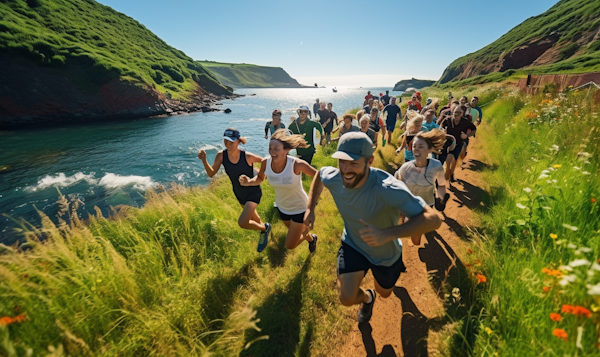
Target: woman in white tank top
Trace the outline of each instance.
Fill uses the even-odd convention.
[[[270,156],[262,160],[259,173],[252,179],[244,175],[240,176],[239,181],[242,186],[252,186],[259,185],[266,177],[275,191],[275,199],[280,217],[288,229],[285,245],[289,249],[294,249],[304,240],[308,241],[310,253],[314,252],[316,248],[317,236],[309,233],[308,229],[303,222],[305,212],[307,208],[308,197],[302,186],[302,173],[314,177],[317,171],[305,161],[288,155],[291,149],[308,147],[308,144],[301,135],[293,135],[289,130],[281,129],[275,132],[271,138],[269,145],[269,152]]]

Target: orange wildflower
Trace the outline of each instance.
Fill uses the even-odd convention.
[[[561,311],[561,312],[566,313],[567,313],[578,316],[585,316],[586,318],[590,318],[591,316],[591,311],[586,308],[581,306],[567,305],[566,304],[562,306]]]
[[[562,317],[560,314],[556,313],[550,313],[550,319],[557,322],[561,321]]]
[[[554,276],[558,277],[562,276],[562,273],[560,271],[560,270],[544,268],[543,267],[541,271],[549,276]]]
[[[543,289],[544,292],[548,292],[550,289],[550,287],[546,286],[544,286]]]
[[[472,254],[473,252],[469,247],[467,250],[469,254]]]
[[[481,274],[477,274],[478,284],[480,283],[484,283],[486,282],[486,278],[485,276]]]
[[[591,202],[594,203],[596,203],[596,199],[595,198],[591,198]]]
[[[0,319],[0,325],[7,326],[14,323],[20,323],[26,320],[26,316],[23,312],[15,317],[5,316],[1,318]]]
[[[560,329],[556,328],[555,330],[554,328],[553,335],[554,335],[559,338],[563,339],[565,341],[569,340],[568,339],[568,334],[562,329]]]

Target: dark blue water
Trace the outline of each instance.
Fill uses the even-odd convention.
[[[0,243],[12,243],[18,238],[13,220],[22,218],[34,224],[40,222],[36,208],[54,219],[58,209],[56,202],[60,192],[70,199],[80,201],[79,216],[86,217],[97,205],[106,215],[110,213],[110,207],[123,204],[139,207],[144,204],[144,193],[149,188],[174,182],[185,185],[203,185],[209,181],[197,154],[200,149],[206,149],[211,163],[218,150],[223,149],[222,134],[227,127],[236,127],[249,140],[244,149],[262,156],[267,155],[267,141],[264,137],[264,126],[274,108],[283,111],[282,121],[287,125],[299,104],[311,107],[316,98],[333,103],[335,112],[340,116],[347,110],[361,106],[368,89],[350,88],[339,88],[336,94],[329,88],[318,89],[247,89],[235,91],[248,96],[223,102],[223,108],[232,108],[232,113],[215,112],[160,118],[104,123],[94,123],[41,129],[0,132],[0,166],[9,166],[8,170],[0,171],[0,214]],[[369,88],[375,94],[391,88]],[[391,92],[397,96],[402,92]]]

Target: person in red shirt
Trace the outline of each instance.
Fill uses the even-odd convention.
[[[373,94],[372,96],[371,91],[368,91],[366,96],[365,97],[365,101],[368,101],[373,98]]]
[[[422,106],[420,100],[416,94],[416,93],[412,95],[411,99],[412,100],[408,102],[408,110],[414,110],[419,112],[422,110]]]

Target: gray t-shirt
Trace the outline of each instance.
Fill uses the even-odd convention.
[[[339,170],[333,167],[323,167],[320,171],[320,176],[324,185],[331,193],[338,209],[344,221],[345,227],[341,237],[344,242],[361,253],[373,264],[388,267],[392,265],[402,256],[402,244],[399,238],[377,247],[371,247],[361,239],[359,231],[365,227],[360,223],[360,219],[382,229],[397,225],[401,213],[409,218],[417,215],[424,211],[425,204],[423,200],[412,195],[404,183],[396,179],[388,173],[380,169],[370,168],[369,176],[367,182],[359,188],[351,189],[344,187]]]
[[[340,137],[346,133],[351,132],[356,132],[360,131],[360,128],[354,125],[351,125],[350,129],[346,129],[346,126],[344,125],[341,126],[339,137]]]
[[[394,176],[405,183],[413,195],[423,198],[426,203],[431,206],[435,203],[434,192],[436,179],[439,186],[446,185],[443,166],[442,166],[441,162],[435,159],[429,159],[428,167],[417,167],[414,160],[404,163]]]

